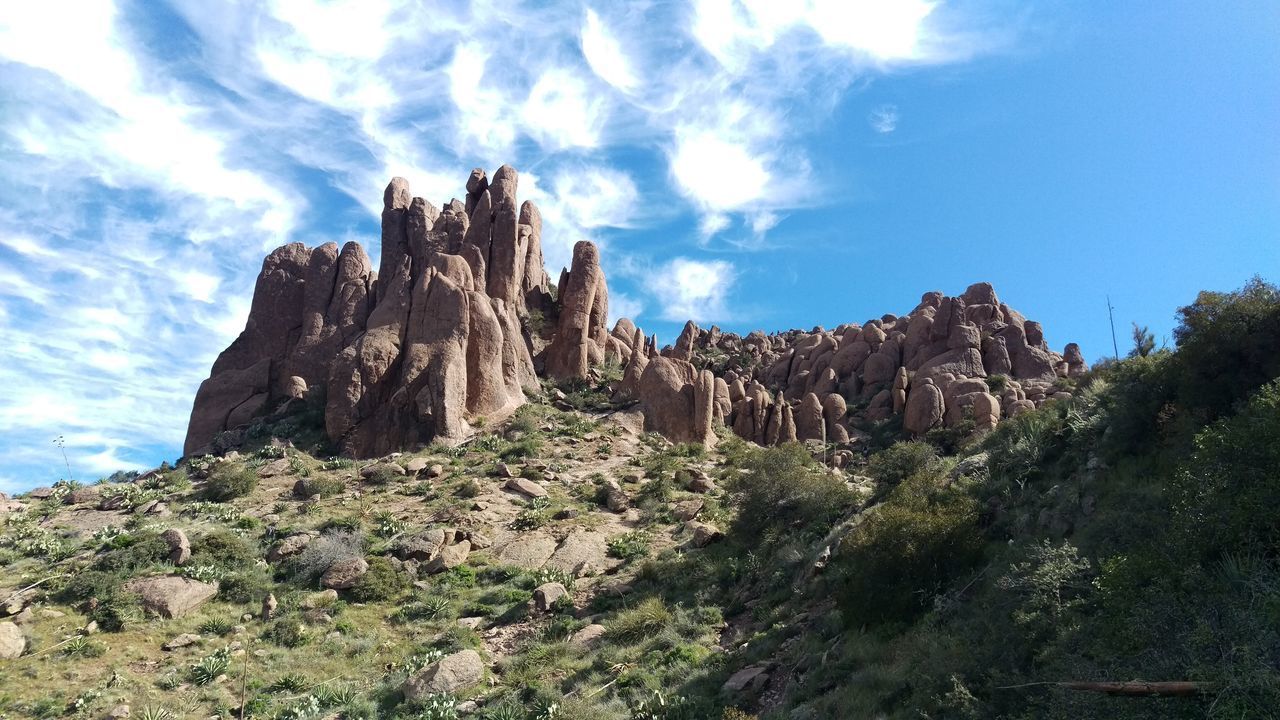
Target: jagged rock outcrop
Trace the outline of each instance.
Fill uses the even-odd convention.
[[[438,439],[455,440],[465,437],[474,418],[507,412],[524,400],[523,388],[537,384],[533,356],[542,349],[529,328],[530,313],[560,313],[552,365],[565,376],[585,376],[586,365],[602,360],[608,295],[595,246],[580,242],[558,306],[553,300],[542,260],[540,215],[532,203],[516,204],[517,172],[504,165],[489,183],[482,170],[472,171],[465,204],[455,199],[439,210],[424,199],[412,197],[407,180],[394,177],[384,193],[380,258],[376,274],[360,245],[307,247],[294,242],[269,254],[258,277],[246,330],[220,356],[196,396],[184,450],[186,455],[214,448],[222,432],[235,431],[286,402],[322,404],[328,438],[350,455],[371,456]]]
[[[611,386],[614,402],[637,404],[645,428],[678,442],[712,444],[719,424],[762,446],[804,440],[843,444],[860,438],[859,424],[900,417],[905,432],[917,436],[937,427],[985,429],[1049,400],[1067,396],[1061,383],[1088,370],[1078,345],[1068,344],[1060,355],[1047,348],[1042,327],[1002,303],[989,283],[976,283],[955,297],[931,291],[906,315],[888,314],[857,324],[767,335],[757,330],[744,337],[688,322],[672,346],[664,348],[625,317],[608,329],[608,290],[597,247],[579,241],[554,290],[543,266],[541,214],[531,202],[517,202],[518,173],[504,165],[490,179],[481,168],[471,171],[464,200],[453,199],[439,208],[411,193],[408,181],[394,177],[385,190],[378,271],[358,244],[286,245],[268,254],[258,277],[246,329],[219,357],[196,395],[184,453],[218,450],[262,416],[282,416],[299,403],[322,409],[328,438],[348,455],[375,456],[437,440],[458,441],[470,434],[476,418],[504,415],[520,404],[541,375],[558,381],[594,378],[593,368],[607,361],[622,367],[622,378]]]

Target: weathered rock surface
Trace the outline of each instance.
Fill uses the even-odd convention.
[[[124,584],[126,591],[137,594],[144,609],[167,619],[182,617],[194,610],[217,594],[219,586],[215,583],[205,583],[187,578],[175,576],[160,576],[135,579]]]
[[[401,689],[407,701],[416,702],[424,699],[433,694],[452,693],[478,683],[484,676],[484,663],[476,651],[467,649],[445,657],[427,666],[407,680]]]
[[[478,419],[505,415],[525,400],[524,388],[537,386],[539,375],[559,380],[588,379],[605,360],[623,367],[622,378],[610,387],[615,402],[636,401],[646,429],[676,442],[711,444],[718,424],[762,446],[809,440],[845,445],[858,442],[858,424],[900,416],[909,434],[971,422],[978,431],[1066,392],[1054,383],[1086,372],[1084,356],[1073,342],[1056,354],[1046,344],[1043,328],[1003,303],[989,283],[975,283],[955,297],[928,291],[912,311],[835,327],[741,336],[687,322],[673,345],[659,350],[657,341],[624,317],[608,330],[608,288],[597,247],[580,241],[554,289],[543,265],[541,214],[533,204],[517,202],[518,173],[505,165],[490,177],[478,168],[467,178],[465,198],[436,207],[412,194],[404,178],[393,178],[385,190],[377,270],[358,244],[284,245],[264,259],[244,331],[218,358],[195,398],[184,452],[222,452],[237,445],[249,424],[322,404],[328,440],[353,457],[375,457],[436,441],[459,442],[472,433]],[[990,378],[992,390],[951,391],[952,383]],[[410,473],[424,473],[424,461],[416,460]],[[68,501],[91,502],[86,492]]]
[[[0,659],[15,659],[19,657],[25,652],[27,645],[26,637],[14,622],[0,622]]]

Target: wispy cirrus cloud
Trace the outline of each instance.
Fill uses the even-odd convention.
[[[284,242],[362,239],[375,255],[382,187],[393,174],[407,177],[416,193],[438,204],[462,193],[467,169],[511,163],[521,170],[521,194],[543,210],[545,254],[552,272],[569,261],[575,241],[599,241],[614,283],[612,313],[668,322],[729,319],[739,271],[732,256],[707,253],[758,246],[786,215],[822,200],[812,195],[812,157],[802,139],[856,80],[903,66],[958,61],[983,50],[983,38],[963,30],[962,16],[941,3],[719,0],[651,4],[471,2],[426,7],[410,0],[244,0],[231,2],[100,0],[76,6],[74,23],[56,3],[0,4],[0,80],[8,91],[0,128],[0,378],[0,422],[7,488],[30,486],[65,474],[50,439],[65,434],[74,471],[91,475],[146,465],[177,452],[194,392],[217,353],[241,330],[263,251]],[[621,235],[676,218],[690,229],[665,238],[660,250]]]

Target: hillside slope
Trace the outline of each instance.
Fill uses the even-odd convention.
[[[13,717],[103,717],[127,704],[131,717],[554,718],[1115,718],[1274,717],[1280,704],[1280,524],[1280,293],[1258,280],[1237,293],[1205,293],[1183,311],[1177,350],[1132,357],[1068,380],[1073,396],[1049,400],[987,431],[959,425],[904,442],[894,417],[869,423],[854,447],[812,441],[761,448],[721,428],[715,445],[672,444],[609,402],[618,375],[542,385],[530,402],[458,446],[437,445],[357,463],[329,456],[320,409],[296,403],[249,426],[240,450],[97,485],[59,484],[4,503],[0,591],[0,713]],[[1133,680],[1194,682],[1187,697],[1122,697],[1069,689],[1056,682]]]

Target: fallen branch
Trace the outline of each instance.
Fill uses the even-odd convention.
[[[1102,693],[1115,696],[1136,697],[1187,697],[1211,690],[1211,684],[1191,681],[1172,681],[1152,682],[1133,680],[1120,682],[1108,681],[1059,681],[1037,682],[999,687],[995,689],[1016,689],[1039,686],[1050,686],[1077,691]]]

